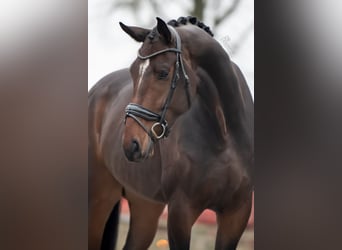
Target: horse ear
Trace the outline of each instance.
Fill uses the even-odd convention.
[[[135,40],[139,42],[143,42],[148,34],[152,31],[151,30],[138,27],[134,26],[127,26],[121,22],[119,22],[120,26],[123,30],[124,31],[129,35]]]
[[[168,27],[167,26],[167,25],[163,20],[158,17],[156,18],[157,20],[157,29],[160,35],[162,35],[165,39],[166,43],[170,43],[171,41],[171,33]]]

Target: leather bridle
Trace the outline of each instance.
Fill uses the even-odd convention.
[[[149,136],[153,142],[154,142],[168,136],[170,129],[165,117],[170,104],[179,79],[179,75],[180,71],[182,72],[185,80],[185,89],[188,105],[190,108],[191,104],[189,85],[189,78],[185,70],[183,60],[181,54],[181,41],[180,37],[178,33],[173,27],[169,26],[169,29],[175,34],[176,40],[176,48],[167,48],[153,53],[149,55],[143,56],[138,52],[138,58],[145,60],[164,53],[171,52],[175,52],[177,56],[174,73],[172,79],[170,88],[165,102],[162,108],[160,113],[156,113],[138,104],[130,103],[126,106],[125,113],[126,111],[125,120],[130,117],[136,121],[144,130]],[[149,121],[155,121],[150,130],[149,131],[139,118]]]

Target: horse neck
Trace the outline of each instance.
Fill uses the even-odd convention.
[[[199,42],[194,47],[194,44],[188,47],[193,58],[197,62],[199,81],[199,89],[203,88],[209,90],[208,86],[213,85],[216,91],[211,91],[211,93],[217,96],[224,115],[225,122],[227,126],[229,134],[233,137],[236,144],[239,148],[240,152],[250,154],[253,150],[253,127],[251,119],[246,109],[236,73],[233,68],[233,65],[228,56],[221,46],[213,39],[209,38],[212,40],[206,39],[195,39]],[[212,98],[199,98],[210,108],[210,102]],[[203,95],[207,94],[204,91]]]

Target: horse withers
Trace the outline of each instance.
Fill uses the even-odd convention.
[[[218,226],[215,249],[220,250],[235,249],[246,226],[250,214],[253,188],[252,179],[254,160],[254,122],[253,101],[245,80],[240,70],[230,59],[226,52],[213,37],[209,28],[194,17],[181,18],[166,23],[158,17],[156,27],[148,29],[120,24],[121,28],[135,40],[142,43],[135,60],[130,67],[107,75],[90,90],[88,98],[89,120],[89,250],[114,249],[118,227],[119,203],[122,196],[127,198],[130,210],[130,225],[124,249],[148,249],[156,233],[159,216],[168,204],[168,218],[167,225],[170,250],[183,250],[190,249],[191,228],[201,213],[206,209],[211,209],[216,213]]]

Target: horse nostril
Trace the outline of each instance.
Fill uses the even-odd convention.
[[[129,161],[137,161],[141,157],[140,146],[137,140],[134,139],[130,142],[132,143],[125,148],[124,146],[124,151],[126,156]]]
[[[139,144],[135,139],[133,141],[132,139],[131,150],[132,155],[133,154],[139,152],[139,147],[140,149]]]

